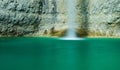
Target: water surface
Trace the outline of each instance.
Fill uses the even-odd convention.
[[[120,39],[113,39],[97,38],[90,38],[82,40],[63,40],[56,38],[29,38],[31,37],[27,38],[21,37],[23,38],[0,38],[0,70],[120,70]]]

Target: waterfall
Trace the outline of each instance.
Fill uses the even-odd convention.
[[[65,37],[61,39],[68,40],[79,40],[79,38],[77,38],[75,30],[75,14],[76,16],[75,11],[75,0],[66,0],[66,4],[67,14],[67,23],[68,27]]]
[[[65,37],[61,39],[68,40],[82,40],[82,38],[78,38],[76,34],[75,25],[75,17],[76,19],[75,15],[76,17],[75,4],[75,0],[66,0],[66,4],[67,14],[67,23],[68,27]]]
[[[68,29],[66,33],[66,37],[70,38],[74,38],[78,36],[76,36],[75,27],[75,0],[66,0],[66,4],[67,14],[67,19]]]

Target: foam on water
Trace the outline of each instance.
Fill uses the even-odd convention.
[[[64,38],[60,38],[60,40],[86,40],[84,38],[72,37],[62,37]]]

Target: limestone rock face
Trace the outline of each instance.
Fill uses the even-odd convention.
[[[67,28],[67,24],[69,24],[65,21],[67,20],[66,4],[66,0],[0,0],[0,36],[45,36],[59,36],[63,34]],[[77,32],[79,36],[102,36],[107,37],[109,36],[120,37],[120,0],[75,0],[76,2],[76,23]]]
[[[77,20],[78,24],[78,28],[81,29],[88,31],[87,35],[88,33],[88,35],[97,36],[111,36],[120,37],[120,0],[78,0],[78,2],[76,6],[78,15],[79,15]]]
[[[22,36],[30,33],[34,33],[34,32],[38,31],[38,25],[39,25],[41,21],[42,5],[42,1],[40,0],[0,0],[0,35],[11,36]]]
[[[59,9],[65,5],[63,4],[61,4],[64,0],[59,1],[55,0],[0,0],[0,35],[3,36],[24,36],[26,35],[31,36],[35,35],[37,36],[41,35],[46,31],[50,33],[50,29],[54,27],[55,26],[57,25],[53,25],[57,22],[58,13],[61,14],[59,13],[64,13],[64,9],[62,12],[61,10],[63,9]],[[60,17],[58,21],[62,22]]]

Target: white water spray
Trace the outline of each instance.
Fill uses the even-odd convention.
[[[61,39],[66,40],[84,40],[82,38],[78,38],[76,34],[75,27],[75,14],[76,16],[75,7],[75,0],[66,0],[66,4],[67,14],[67,19],[68,29],[64,38]]]
[[[76,37],[75,26],[75,0],[66,0],[66,4],[67,14],[67,19],[68,29],[66,35],[67,38],[76,38],[77,36]]]

